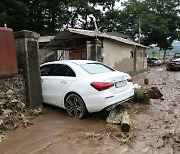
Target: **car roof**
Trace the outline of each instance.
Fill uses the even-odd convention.
[[[62,60],[58,61],[54,61],[45,63],[41,65],[42,67],[42,65],[51,64],[72,64],[73,63],[78,65],[90,63],[98,63],[100,62],[89,60]]]

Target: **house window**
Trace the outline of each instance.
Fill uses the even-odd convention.
[[[147,53],[145,51],[144,56],[147,57]]]
[[[134,52],[132,51],[130,51],[131,56],[129,57],[132,58],[134,57]]]

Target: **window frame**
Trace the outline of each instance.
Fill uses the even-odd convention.
[[[51,73],[51,76],[55,76],[64,77],[76,77],[76,73],[75,72],[69,65],[65,64],[55,64],[55,65]],[[57,65],[61,66],[59,65],[66,67],[67,67],[67,71],[66,71],[65,75],[56,75],[53,73],[57,70],[54,70],[59,66]],[[72,70],[74,74],[73,76],[68,75],[70,69],[71,70]]]
[[[46,64],[48,65],[44,65],[40,67],[40,75],[42,76],[51,76],[51,74],[55,66],[55,64]],[[43,75],[42,75],[41,70],[45,67],[51,67],[48,73],[49,74]]]

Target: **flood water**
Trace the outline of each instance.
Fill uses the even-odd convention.
[[[31,122],[35,123],[26,129],[22,128],[18,128],[17,130],[13,131],[8,134],[8,138],[1,143],[0,144],[0,153],[11,154],[30,154],[37,153],[42,154],[55,153],[63,153],[67,154],[76,153],[82,154],[84,153],[88,154],[97,153],[109,153],[112,149],[116,148],[120,145],[110,138],[102,138],[104,133],[106,129],[105,117],[102,113],[100,114],[93,114],[83,120],[79,120],[75,118],[69,117],[65,111],[61,109],[54,107],[47,107],[47,113],[38,117]]]

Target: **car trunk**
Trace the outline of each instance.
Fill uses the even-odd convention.
[[[129,89],[130,85],[130,83],[129,85],[127,79],[131,77],[128,74],[116,71],[112,71],[114,72],[105,73],[95,74],[92,76],[103,79],[106,82],[113,82],[114,84],[114,86],[109,89],[113,94],[115,94],[126,90]]]

